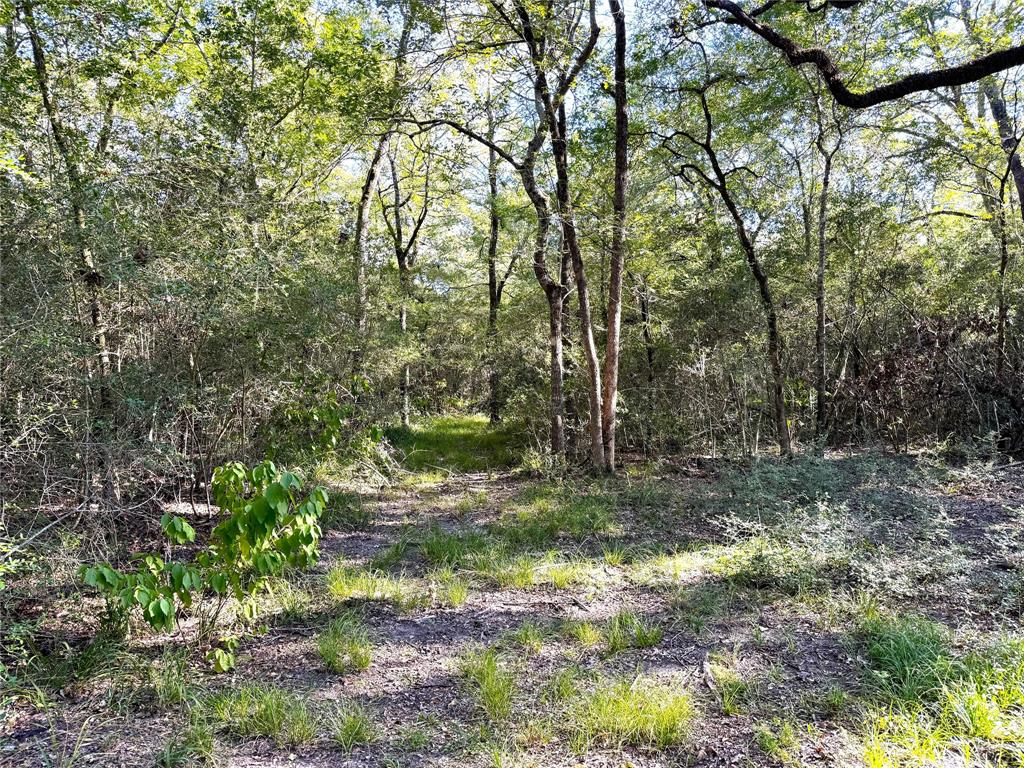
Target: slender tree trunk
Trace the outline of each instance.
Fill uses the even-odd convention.
[[[772,376],[773,405],[776,434],[781,456],[788,457],[792,455],[792,445],[785,402],[785,376],[782,361],[782,340],[778,325],[777,316],[767,276],[763,269],[753,244],[748,235],[741,216],[727,191],[723,198],[737,228],[739,238],[752,274],[758,287],[759,295],[765,316],[768,339],[768,358]],[[724,190],[724,174],[721,174],[722,182]]]
[[[1021,158],[1012,120],[1010,116],[1005,102],[996,83],[990,79],[982,80],[982,88],[987,100],[1000,137],[1001,145],[1007,157],[1010,171],[1021,205],[1021,214],[1024,219],[1024,162]]]
[[[998,212],[998,233],[1000,252],[997,293],[998,303],[997,311],[996,370],[997,377],[1002,377],[1005,365],[1006,351],[1006,330],[1008,315],[1008,303],[1006,297],[1006,273],[1009,261],[1006,214],[1005,205],[1001,196]]]
[[[353,374],[358,377],[362,374],[362,360],[367,338],[368,322],[368,310],[366,276],[366,267],[367,255],[366,250],[369,208],[385,146],[389,138],[389,133],[385,132],[377,141],[369,162],[357,206],[352,251],[353,278],[355,285],[355,314],[357,334],[356,348],[353,355]]]
[[[576,285],[580,325],[580,337],[587,365],[588,380],[589,428],[591,447],[591,462],[596,469],[603,470],[605,466],[602,419],[602,400],[601,369],[591,321],[592,315],[587,280],[577,235],[569,185],[565,115],[564,106],[560,106],[555,117],[548,115],[551,121],[552,147],[556,171],[556,193],[563,240],[570,256]]]
[[[610,259],[607,316],[607,330],[605,350],[602,407],[603,449],[606,472],[614,473],[616,468],[616,428],[621,319],[621,299],[625,257],[626,201],[628,178],[628,121],[626,79],[626,31],[624,10],[619,0],[609,0],[609,9],[613,19],[615,34],[614,69],[615,135],[614,164],[613,223]]]
[[[765,317],[768,340],[768,358],[772,376],[773,405],[776,434],[781,456],[788,457],[792,455],[792,444],[785,401],[785,376],[782,360],[782,338],[779,330],[776,311],[767,276],[761,264],[740,213],[728,191],[725,174],[721,170],[716,157],[712,157],[712,163],[719,181],[718,189],[736,227],[739,239],[751,272],[757,284],[760,298]]]
[[[564,238],[560,238],[560,282],[566,289],[563,294],[561,315],[562,319],[563,354],[564,360],[563,372],[566,379],[571,381],[577,372],[577,366],[573,351],[573,338],[572,315],[570,308],[573,292],[570,286],[573,285],[571,256],[565,243]],[[565,443],[567,452],[575,454],[580,430],[581,419],[575,398],[570,394],[564,400]]]
[[[489,235],[487,247],[488,282],[488,312],[487,333],[489,365],[489,388],[488,411],[491,424],[499,423],[501,410],[500,395],[501,377],[497,360],[497,318],[501,296],[497,271],[497,253],[500,224],[497,207],[498,182],[497,184],[498,162],[497,155],[493,148],[489,148],[488,161],[489,201]],[[491,130],[489,138],[493,141],[493,122],[488,101],[488,113]]]
[[[549,310],[550,404],[550,441],[552,454],[563,457],[565,449],[563,376],[564,366],[562,342],[562,308],[566,290],[564,284],[552,279],[546,264],[547,241],[550,224],[550,211],[547,199],[536,181],[534,169],[534,157],[544,136],[539,131],[527,151],[527,156],[517,168],[524,188],[534,207],[537,219],[533,253],[533,264],[535,276],[545,294]]]
[[[815,433],[820,438],[825,434],[827,417],[826,326],[826,288],[825,284],[827,251],[826,234],[828,197],[831,172],[834,154],[825,152],[819,144],[824,159],[822,183],[819,199],[818,222],[818,250],[816,292],[816,368],[815,376],[816,406]]]
[[[565,405],[563,386],[564,371],[562,315],[563,309],[563,297],[560,291],[552,291],[547,294],[549,309],[550,384],[550,437],[552,454],[559,457],[565,453],[565,427],[564,423]]]

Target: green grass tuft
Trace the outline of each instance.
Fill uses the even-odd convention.
[[[319,635],[317,642],[318,652],[328,669],[340,674],[345,674],[365,670],[370,664],[372,657],[372,646],[366,629],[355,612],[347,611],[332,621],[324,632]]]
[[[470,683],[479,707],[491,721],[496,723],[505,720],[511,712],[516,687],[514,675],[501,664],[497,653],[493,648],[482,651],[470,653],[463,658],[461,671],[464,678]]]
[[[605,635],[609,654],[617,654],[629,648],[645,648],[652,647],[658,644],[662,637],[662,631],[660,627],[646,623],[632,612],[623,610],[612,618],[608,625]]]
[[[518,461],[521,451],[518,436],[511,426],[492,428],[485,416],[436,416],[420,420],[409,428],[402,427],[386,430],[386,436],[389,442],[404,455],[403,464],[409,470],[415,472],[436,467],[459,472],[473,472],[514,466]]]
[[[570,743],[581,754],[595,744],[615,748],[630,746],[652,749],[661,749],[684,742],[688,738],[695,712],[691,696],[677,685],[640,678],[603,681],[593,690],[583,694],[570,708]]]
[[[316,716],[303,697],[273,686],[258,684],[252,684],[213,695],[205,702],[205,709],[211,720],[232,735],[243,737],[262,736],[272,738],[280,746],[294,746],[307,743],[315,737],[318,725]]]
[[[446,607],[457,607],[463,605],[468,598],[470,589],[469,582],[463,578],[450,567],[442,567],[433,570],[427,574],[427,578],[439,604]]]
[[[378,734],[367,709],[354,703],[346,703],[341,705],[333,712],[329,718],[330,731],[332,740],[341,747],[345,753],[351,753],[356,746],[369,744],[377,739]]]

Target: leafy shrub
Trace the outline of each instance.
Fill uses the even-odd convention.
[[[180,606],[189,607],[198,601],[201,606],[201,635],[211,631],[228,596],[240,600],[248,617],[255,615],[255,595],[288,566],[307,567],[316,561],[321,531],[318,522],[329,497],[319,486],[302,499],[300,481],[291,473],[279,471],[272,462],[266,461],[249,470],[237,461],[214,470],[212,489],[215,502],[227,516],[211,533],[209,545],[190,562],[182,561],[167,562],[155,552],[138,555],[136,570],[121,572],[104,563],[82,569],[83,581],[103,593],[114,610],[124,614],[136,608],[154,629],[171,631]],[[166,513],[161,519],[162,528],[171,545],[193,544],[196,533],[187,520]],[[212,594],[216,597],[211,608],[201,601]]]

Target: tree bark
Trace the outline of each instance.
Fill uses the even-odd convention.
[[[493,147],[488,147],[488,183],[489,233],[487,247],[488,287],[488,316],[486,337],[488,347],[489,381],[488,411],[490,423],[495,424],[499,422],[501,417],[501,406],[500,397],[501,377],[497,360],[497,324],[498,310],[501,299],[501,291],[497,271],[497,257],[500,223],[497,206],[498,184],[498,157]],[[490,100],[488,99],[487,105],[489,140],[494,141],[494,122]]]
[[[355,302],[354,309],[356,322],[357,340],[353,356],[353,373],[357,377],[362,375],[362,359],[367,337],[368,323],[368,311],[366,277],[366,266],[367,256],[366,249],[368,216],[370,203],[376,183],[379,168],[385,146],[389,138],[389,133],[385,132],[377,141],[366,172],[357,207],[353,240],[353,278],[355,285]]]
[[[815,431],[817,437],[821,438],[826,434],[828,415],[827,371],[826,346],[826,292],[827,246],[826,233],[829,189],[834,158],[839,149],[842,136],[841,132],[833,150],[825,150],[823,134],[819,132],[816,146],[823,159],[822,185],[819,196],[817,237],[818,241],[816,288],[816,370],[815,374],[816,406]]]
[[[580,336],[587,365],[588,380],[589,428],[591,448],[591,461],[594,467],[602,470],[606,467],[603,442],[601,369],[591,321],[592,316],[587,279],[577,235],[569,185],[565,111],[561,104],[553,115],[548,113],[552,138],[552,151],[556,172],[556,193],[563,243],[569,254],[575,281],[579,311]]]
[[[628,120],[626,78],[626,31],[624,10],[619,0],[609,0],[609,9],[613,19],[615,36],[614,67],[615,138],[614,159],[613,224],[609,271],[608,299],[602,406],[603,443],[605,468],[607,472],[614,473],[616,469],[616,428],[621,319],[621,303],[623,276],[625,260],[626,198],[628,179]]]

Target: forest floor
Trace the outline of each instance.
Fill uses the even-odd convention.
[[[948,464],[927,453],[899,456],[859,452],[793,461],[633,461],[618,479],[551,480],[474,465],[507,449],[472,421],[448,421],[442,439],[423,430],[406,437],[412,471],[385,488],[337,493],[317,567],[277,584],[256,625],[240,636],[236,670],[215,675],[188,643],[188,626],[167,637],[141,631],[119,642],[93,637],[100,601],[79,592],[72,568],[49,569],[33,583],[38,604],[24,665],[12,665],[8,691],[1,695],[0,765],[454,766],[1024,765],[1024,646],[1020,639],[1024,586],[1024,481],[1020,465]]]

